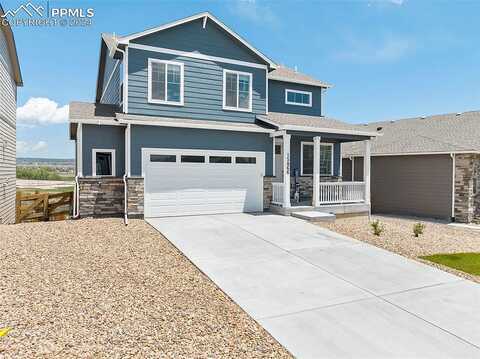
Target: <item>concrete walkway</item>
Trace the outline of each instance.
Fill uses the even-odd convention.
[[[335,233],[295,218],[270,215],[229,214],[219,215],[148,219],[148,222],[164,235],[227,294],[268,331],[295,356],[304,358],[480,358],[480,286],[429,266]]]

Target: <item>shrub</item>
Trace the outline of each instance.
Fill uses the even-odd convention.
[[[17,167],[16,172],[16,177],[21,179],[36,180],[62,180],[63,178],[57,173],[55,169],[47,167]]]
[[[418,222],[413,225],[413,232],[415,236],[415,237],[419,237],[419,235],[423,234],[425,227],[426,226],[422,223]]]
[[[377,236],[380,236],[383,231],[384,231],[384,227],[380,222],[379,220],[376,220],[372,222],[371,221],[370,225],[372,229],[373,234]]]

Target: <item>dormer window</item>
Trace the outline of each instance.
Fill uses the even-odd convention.
[[[285,103],[289,105],[293,105],[311,107],[312,105],[312,92],[302,91],[289,89],[285,89]]]
[[[184,105],[184,68],[183,63],[154,59],[148,59],[148,100],[150,103],[154,103],[170,105]]]
[[[223,109],[228,110],[251,112],[252,108],[252,74],[250,73],[227,70],[224,70],[223,85]]]

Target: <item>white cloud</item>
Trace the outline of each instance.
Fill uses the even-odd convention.
[[[39,97],[32,97],[22,106],[17,109],[17,121],[21,124],[26,124],[35,125],[39,124],[43,125],[52,124],[64,123],[68,121],[69,108],[67,104],[61,107],[54,101],[47,98]]]
[[[44,141],[39,141],[35,143],[32,143],[24,141],[17,141],[16,144],[16,148],[17,154],[27,155],[25,154],[33,155],[44,154],[48,149],[48,143]]]
[[[264,4],[260,4],[260,2],[256,0],[235,0],[232,10],[235,14],[243,17],[251,21],[259,23],[274,23],[278,21],[277,17],[274,13],[270,7]]]
[[[340,59],[361,63],[372,63],[393,62],[405,56],[408,52],[412,50],[413,46],[412,42],[404,38],[398,38],[388,37],[382,40],[373,42],[351,38],[347,41],[349,49],[337,53],[336,57]]]
[[[406,1],[404,0],[386,0],[389,2],[395,5],[401,6]]]

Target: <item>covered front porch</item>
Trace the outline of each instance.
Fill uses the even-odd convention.
[[[270,208],[273,212],[288,215],[293,212],[314,210],[329,213],[337,214],[370,213],[370,136],[345,133],[325,133],[313,131],[280,130],[272,134],[274,149],[273,153],[274,175],[272,179],[272,198]],[[362,141],[364,149],[364,181],[351,181],[351,178],[343,178],[342,167],[341,142]]]

